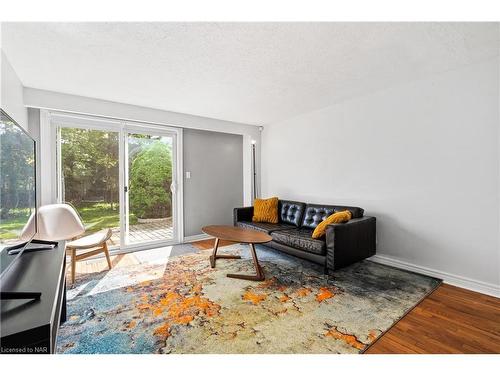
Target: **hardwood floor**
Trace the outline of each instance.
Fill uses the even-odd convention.
[[[108,270],[106,259],[103,257],[99,257],[99,258],[76,262],[76,275],[80,274],[97,273]],[[117,268],[140,264],[133,252],[126,254],[112,255],[110,256],[112,268]],[[69,258],[67,258],[67,270],[66,270],[68,285],[70,284],[70,275]]]
[[[370,347],[365,353],[372,354],[458,353],[500,353],[500,299],[449,285],[443,284],[404,317]],[[77,273],[98,272],[108,268],[104,259],[77,263]],[[113,268],[137,263],[134,254],[112,256]],[[191,244],[201,250],[212,250],[214,240],[203,240]],[[226,246],[233,243],[227,241],[221,241],[219,246]]]
[[[394,353],[500,353],[500,299],[449,285],[443,284],[411,311],[365,352],[369,354]]]
[[[209,250],[213,249],[214,243],[214,239],[206,239],[208,240],[203,240],[191,243],[194,246],[201,250]],[[220,240],[219,243],[219,247],[226,246],[234,244],[234,242],[224,240]]]

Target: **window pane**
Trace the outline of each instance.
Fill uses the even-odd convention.
[[[120,245],[119,194],[119,136],[117,132],[71,128],[60,128],[62,184],[62,201],[72,204],[81,216],[88,234],[109,228],[113,229],[113,234],[110,245]]]
[[[172,137],[137,134],[128,134],[128,147],[129,153],[128,157],[129,167],[128,197],[129,201],[129,223],[127,237],[127,243],[133,244],[154,241],[173,239],[172,220],[172,194],[170,188],[172,180]]]

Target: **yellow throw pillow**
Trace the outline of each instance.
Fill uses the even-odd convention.
[[[273,197],[268,199],[255,199],[254,204],[254,211],[252,221],[257,222],[278,223],[278,197]]]
[[[348,221],[352,218],[352,213],[348,210],[344,210],[346,211],[337,212],[331,215],[324,220],[320,223],[318,225],[313,232],[312,238],[317,239],[322,238],[326,233],[326,227],[331,224],[344,223]]]

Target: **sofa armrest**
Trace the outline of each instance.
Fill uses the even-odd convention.
[[[332,224],[327,226],[326,233],[327,258],[326,262],[328,269],[338,269],[372,256],[376,254],[376,217],[365,216],[361,218],[354,219],[342,224]]]
[[[234,208],[233,213],[233,222],[235,226],[238,221],[252,221],[253,213],[253,206],[248,207]]]

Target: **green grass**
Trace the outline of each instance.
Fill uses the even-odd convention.
[[[119,206],[115,204],[112,209],[111,204],[105,203],[93,203],[87,204],[74,205],[80,215],[88,233],[96,232],[102,229],[119,227]],[[0,225],[0,240],[16,238],[18,233],[24,225],[27,219],[27,215],[20,214],[15,216],[10,220],[2,221]],[[134,214],[130,214],[130,224],[137,224],[137,219]]]
[[[91,204],[81,204],[75,207],[79,213],[86,228],[89,233],[98,231],[102,229],[120,227],[119,214],[119,206],[115,203],[112,210],[111,204],[105,203],[93,203]],[[137,224],[137,219],[134,214],[130,214],[129,221],[130,224]]]
[[[20,233],[27,221],[30,215],[29,213],[29,209],[25,208],[26,209],[11,209],[9,212],[10,219],[6,220],[0,219],[0,240],[13,239],[18,237],[18,233]]]

